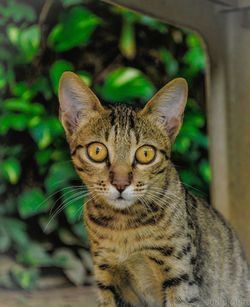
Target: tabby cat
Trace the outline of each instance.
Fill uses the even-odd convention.
[[[65,129],[74,165],[80,177],[89,190],[89,200],[85,203],[84,214],[85,224],[90,240],[99,301],[99,306],[132,306],[136,307],[143,306],[153,307],[168,306],[250,306],[249,269],[238,240],[229,225],[215,209],[185,190],[171,160],[171,147],[181,126],[187,97],[187,82],[181,78],[175,79],[162,88],[146,105],[142,110],[136,110],[124,105],[103,107],[97,97],[74,73],[65,72],[61,78],[59,91],[60,111],[60,119]]]

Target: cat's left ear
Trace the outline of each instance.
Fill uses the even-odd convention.
[[[160,90],[155,94],[140,113],[143,116],[149,116],[153,118],[159,124],[164,126],[171,141],[173,144],[180,129],[182,124],[184,111],[187,100],[188,92],[188,86],[186,80],[182,78],[176,78],[167,84]]]
[[[59,117],[66,132],[66,136],[70,136],[76,131],[80,124],[87,123],[94,114],[100,113],[104,110],[99,100],[87,85],[75,74],[71,72],[64,72],[60,78],[59,91],[59,102],[60,104]]]

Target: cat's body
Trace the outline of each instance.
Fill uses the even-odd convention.
[[[122,105],[112,109],[104,109],[91,91],[72,73],[66,73],[62,79],[60,92],[61,112],[61,120],[66,130],[74,164],[80,176],[89,189],[90,196],[85,206],[84,218],[90,241],[98,290],[100,306],[160,307],[165,306],[250,306],[249,270],[241,250],[239,242],[231,229],[217,211],[185,190],[170,159],[171,144],[178,132],[182,120],[186,96],[186,84],[181,78],[161,90],[147,105],[143,110],[136,112]]]
[[[104,213],[106,219],[94,203],[88,203],[85,209],[85,220],[92,245],[92,251],[94,259],[97,284],[102,294],[107,297],[108,306],[126,306],[125,302],[131,304],[127,306],[144,306],[156,307],[166,306],[162,303],[167,301],[167,306],[249,306],[249,297],[247,301],[246,293],[249,293],[248,272],[246,263],[242,258],[239,243],[232,231],[217,212],[182,190],[179,196],[182,198],[176,207],[176,211],[165,210],[163,217],[158,214],[154,221],[154,214],[148,211],[150,217],[141,219],[142,212],[134,215],[134,222],[129,221],[129,213],[126,217],[126,222],[121,226],[119,213],[110,211]],[[112,217],[112,223],[107,221],[107,217]]]

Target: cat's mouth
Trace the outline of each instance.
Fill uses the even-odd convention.
[[[136,200],[135,197],[132,187],[128,187],[124,190],[121,192],[112,186],[110,186],[109,189],[108,193],[104,196],[107,196],[105,197],[108,203],[112,206],[119,209],[124,209],[129,207],[134,204]]]
[[[118,197],[118,198],[111,201],[109,201],[109,204],[117,209],[125,209],[133,205],[134,203],[134,202],[130,200],[126,200],[126,199],[122,197]]]
[[[120,202],[132,202],[130,201],[132,200],[128,199],[122,195],[122,193],[118,196],[116,197],[118,198],[113,199],[113,201]]]

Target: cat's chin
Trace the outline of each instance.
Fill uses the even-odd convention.
[[[131,200],[127,200],[123,198],[118,198],[114,200],[110,200],[109,199],[108,204],[116,209],[122,210],[126,209],[130,207],[134,204],[134,201]]]

